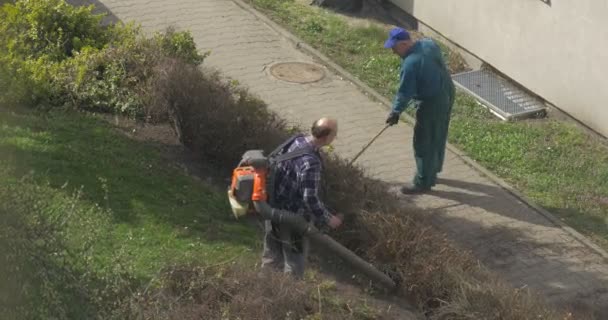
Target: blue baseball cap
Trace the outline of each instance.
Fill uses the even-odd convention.
[[[410,36],[408,32],[401,28],[397,27],[390,30],[388,38],[384,44],[384,48],[393,48],[398,41],[410,40]]]

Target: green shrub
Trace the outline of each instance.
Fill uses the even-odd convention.
[[[65,96],[70,96],[70,101],[65,102],[89,111],[108,112],[113,112],[140,118],[144,116],[144,104],[152,71],[165,59],[169,57],[181,60],[190,65],[197,66],[202,62],[205,56],[199,54],[191,37],[188,32],[175,32],[171,30],[165,33],[157,33],[151,38],[145,38],[139,29],[131,26],[127,26],[120,28],[116,28],[112,31],[118,34],[111,44],[99,50],[88,48],[75,55],[73,59],[66,61],[64,73],[66,77],[62,79],[60,87],[68,89]]]
[[[197,51],[195,42],[190,33],[186,32],[177,32],[170,27],[164,34],[158,33],[155,34],[154,39],[163,52],[165,56],[178,59],[195,66],[200,65],[208,54],[200,55]]]
[[[92,6],[84,7],[77,7],[69,5],[63,0],[22,0],[12,4],[7,4],[0,8],[0,40],[4,54],[8,54],[11,58],[24,57],[28,59],[46,56],[52,61],[60,61],[72,56],[73,52],[88,46],[97,48],[101,48],[107,42],[106,35],[100,23],[102,16],[92,14]]]
[[[136,91],[138,78],[132,76],[127,68],[130,58],[124,54],[125,49],[116,49],[114,50],[83,50],[67,63],[61,73],[64,77],[59,82],[61,87],[56,89],[67,91],[62,95],[70,100],[63,102],[88,111],[107,112],[113,112],[135,116],[141,108],[141,103]]]
[[[194,41],[188,32],[171,30],[146,37],[139,26],[121,24],[105,27],[100,24],[102,16],[91,14],[92,7],[74,7],[61,0],[47,0],[35,1],[19,0],[14,5],[8,4],[0,8],[0,62],[6,70],[4,79],[17,90],[10,99],[6,93],[1,100],[18,102],[43,108],[66,107],[83,109],[88,111],[117,113],[141,118],[145,115],[143,105],[151,72],[164,58],[173,58],[198,67],[206,56],[198,53]]]

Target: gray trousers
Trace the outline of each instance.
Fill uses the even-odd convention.
[[[309,243],[307,238],[294,232],[286,226],[273,224],[270,220],[266,220],[265,225],[264,248],[262,258],[262,269],[270,268],[290,274],[299,279],[303,277],[305,265],[309,249]]]

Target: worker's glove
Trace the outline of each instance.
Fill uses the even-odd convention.
[[[391,112],[388,117],[386,121],[386,125],[387,124],[391,126],[392,126],[398,123],[399,121],[399,117],[400,117],[399,113],[393,112]]]

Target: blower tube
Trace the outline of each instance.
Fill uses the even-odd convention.
[[[396,288],[397,284],[388,276],[378,270],[371,264],[362,259],[327,235],[321,232],[301,216],[285,210],[274,209],[266,201],[253,201],[254,209],[264,218],[278,224],[284,224],[307,237],[314,244],[327,248],[332,252],[339,256],[349,264],[373,280],[392,290]]]

